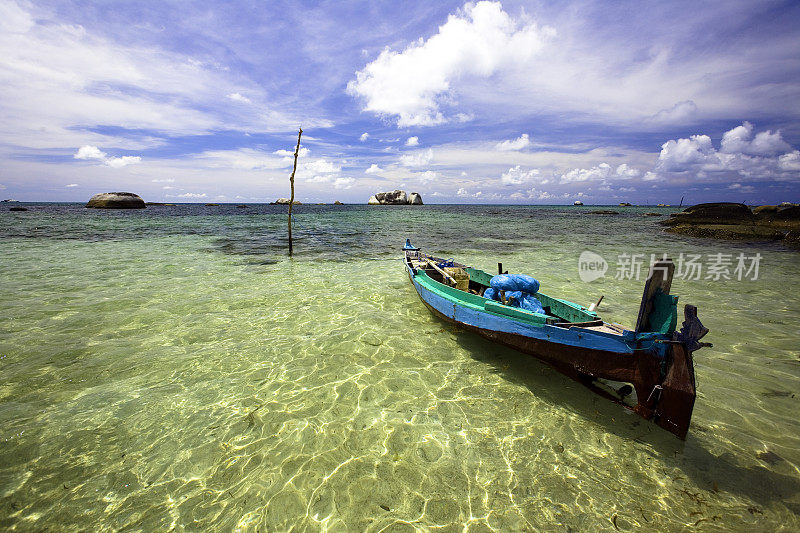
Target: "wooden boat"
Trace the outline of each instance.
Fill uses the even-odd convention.
[[[698,342],[708,331],[698,320],[696,307],[685,305],[682,329],[677,331],[677,297],[669,294],[674,267],[670,260],[658,261],[652,266],[644,291],[636,327],[631,329],[603,321],[595,311],[577,304],[538,292],[534,296],[542,303],[545,313],[536,313],[482,297],[493,276],[484,271],[425,254],[405,241],[405,264],[411,281],[424,304],[438,317],[491,340],[534,356],[606,397],[624,405],[682,439],[686,439],[696,395],[692,352],[710,344]]]

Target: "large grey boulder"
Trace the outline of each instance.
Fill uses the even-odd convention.
[[[146,204],[142,198],[134,193],[126,192],[112,192],[108,193],[100,193],[93,196],[85,206],[87,208],[114,209],[142,209],[146,208]]]
[[[383,192],[377,193],[369,198],[368,203],[370,205],[407,205],[411,204],[416,205],[422,205],[422,199],[419,193],[411,193],[410,198],[405,191],[399,190],[389,192]]]

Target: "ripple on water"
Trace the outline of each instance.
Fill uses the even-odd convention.
[[[604,279],[587,286],[578,280],[574,262],[585,247],[611,258],[629,248],[601,245],[605,234],[626,231],[638,253],[678,252],[695,242],[664,235],[636,220],[637,233],[622,216],[600,226],[576,219],[565,208],[481,208],[425,206],[426,210],[310,209],[297,214],[301,246],[293,261],[284,259],[283,212],[255,206],[249,215],[180,214],[114,216],[52,211],[7,231],[0,268],[5,308],[0,321],[0,526],[5,528],[136,529],[338,530],[399,531],[468,524],[470,531],[571,530],[797,529],[800,504],[797,352],[793,327],[799,308],[793,255],[764,248],[763,278],[755,284],[676,281],[681,301],[698,305],[716,348],[695,354],[700,395],[686,444],[599,397],[538,362],[439,322],[422,306],[395,258],[397,245],[407,236],[431,249],[491,269],[496,262],[537,275],[545,290],[584,304],[605,294],[602,310],[608,319],[630,324],[641,296],[641,282]],[[474,228],[454,244],[452,227]],[[735,249],[723,243],[713,243],[710,252]]]

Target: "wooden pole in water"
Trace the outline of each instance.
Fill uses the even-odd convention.
[[[289,254],[291,257],[293,252],[292,231],[292,209],[294,201],[294,181],[296,170],[299,151],[300,141],[303,130],[300,128],[295,152],[294,155],[294,164],[292,173],[290,177],[290,183],[291,191],[288,212],[288,232]]]

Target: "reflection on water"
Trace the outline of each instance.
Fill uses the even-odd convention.
[[[0,212],[2,308],[0,338],[0,527],[20,529],[119,529],[322,530],[414,530],[467,524],[470,530],[788,530],[800,528],[800,490],[797,407],[799,355],[795,340],[798,311],[796,253],[762,246],[762,274],[758,282],[675,281],[682,302],[697,305],[714,347],[695,354],[699,396],[686,443],[597,396],[533,359],[458,330],[434,318],[419,301],[400,264],[398,249],[407,236],[428,250],[492,270],[499,260],[510,270],[537,275],[545,291],[585,304],[605,295],[601,309],[606,319],[631,324],[641,296],[641,281],[604,279],[587,285],[578,280],[578,254],[587,248],[611,259],[624,252],[676,254],[703,246],[702,253],[753,251],[735,243],[712,243],[662,234],[654,221],[630,207],[616,217],[580,215],[570,208],[431,206],[408,208],[305,206],[297,207],[295,259],[285,258],[285,212],[278,206],[160,207],[134,213],[84,210],[77,206],[44,206],[19,214]]]

